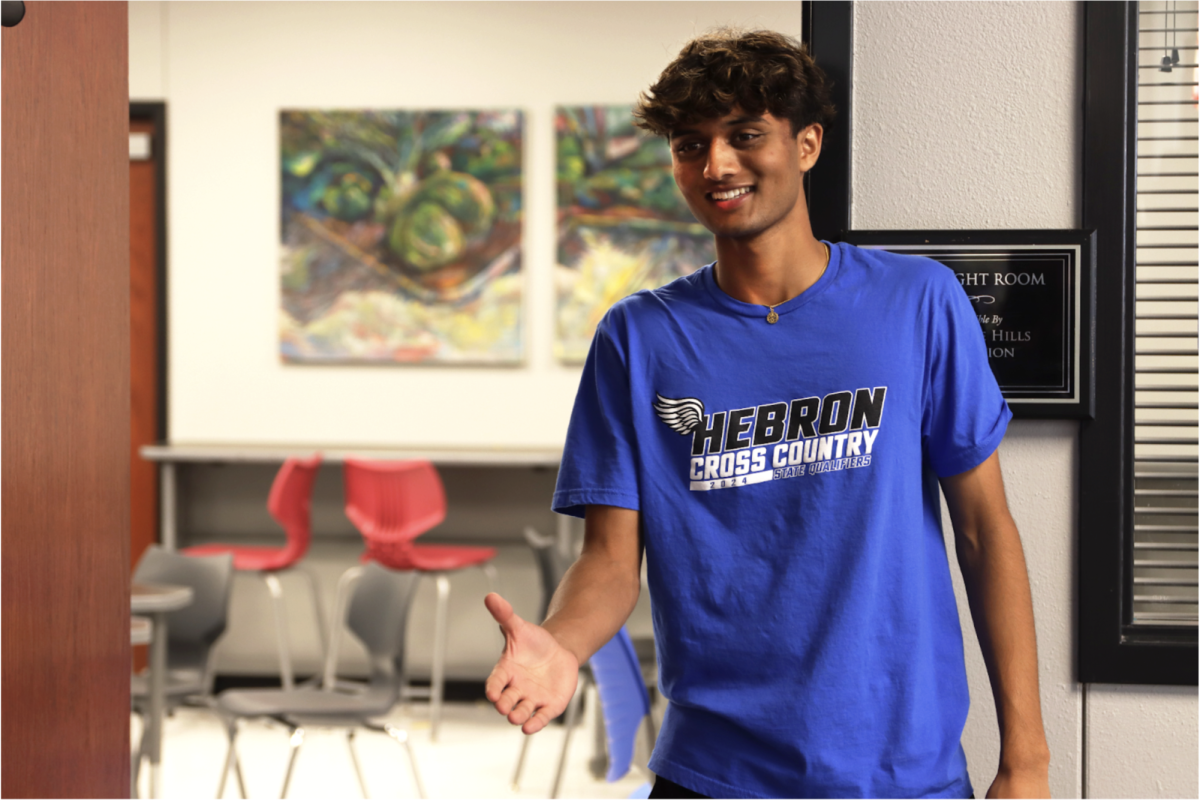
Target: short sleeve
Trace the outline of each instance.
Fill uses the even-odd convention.
[[[978,466],[995,451],[1003,437],[1012,414],[1002,395],[988,362],[986,345],[978,319],[969,299],[950,271],[939,271],[927,346],[927,362],[929,374],[922,428],[923,441],[930,463],[939,478],[958,474]]]
[[[599,325],[586,360],[572,413],[552,504],[553,511],[583,518],[586,505],[593,504],[639,509],[637,456],[626,348],[619,326],[619,307],[613,307]]]

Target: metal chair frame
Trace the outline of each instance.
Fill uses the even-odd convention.
[[[580,679],[575,692],[565,712],[563,740],[551,792],[550,799],[560,799],[571,739],[578,721],[578,716],[584,695],[588,689],[597,686],[592,673],[586,667],[580,670]],[[657,733],[652,711],[648,708],[644,716],[640,729],[644,733],[648,750],[652,751],[657,739]],[[513,791],[519,790],[519,783],[532,735],[524,736],[511,784]]]
[[[322,460],[321,454],[317,454],[308,459],[289,458],[280,469],[273,483],[268,501],[268,508],[272,516],[287,534],[287,543],[277,550],[283,552],[292,551],[295,561],[283,567],[265,570],[240,569],[239,572],[256,573],[263,581],[271,598],[280,667],[281,683],[284,689],[293,689],[295,685],[294,673],[287,629],[287,611],[279,574],[294,571],[305,578],[308,584],[322,656],[327,653],[328,639],[318,582],[312,570],[300,562],[311,544],[310,504],[311,486]],[[218,548],[226,548],[237,557],[239,546],[225,543],[213,543],[184,550],[207,554],[216,553]],[[284,500],[285,493],[291,493],[289,500],[294,499],[297,486],[303,488],[300,512]],[[311,471],[307,476],[297,471]]]
[[[199,591],[206,582],[221,598],[208,597],[209,593],[202,593],[191,606],[166,615],[171,619],[193,621],[187,628],[194,628],[196,618],[207,622],[207,629],[188,645],[203,656],[202,665],[190,664],[190,668],[200,671],[198,681],[177,682],[173,687],[170,674],[173,641],[178,652],[180,638],[170,635],[180,628],[174,624],[168,627],[166,693],[166,712],[182,704],[211,707],[214,676],[215,644],[225,631],[234,570],[229,555],[193,556],[167,551],[158,546],[152,546],[142,556],[134,573],[135,581],[187,585]],[[131,797],[137,797],[141,766],[146,758],[146,717],[141,707],[142,699],[135,695],[132,699],[132,711],[142,722],[137,750],[131,753]],[[148,636],[149,621],[135,616],[137,645]],[[218,604],[219,611],[205,607],[206,602]],[[195,577],[197,572],[203,575],[204,582]]]
[[[356,729],[360,727],[385,734],[402,747],[408,757],[419,798],[425,798],[425,791],[407,732],[389,724],[370,720],[375,715],[358,716],[351,703],[346,709],[321,714],[311,713],[291,713],[285,710],[263,716],[286,727],[289,732],[290,752],[280,796],[286,798],[294,771],[295,764],[306,735],[306,727],[341,728],[345,730],[347,744],[359,786],[364,798],[369,796],[355,746]],[[347,627],[355,590],[367,570],[387,571],[381,565],[371,564],[349,568],[339,579],[335,608],[335,620],[338,624],[333,630],[327,654],[320,689],[261,691],[265,693],[276,692],[282,697],[299,692],[335,694],[349,687],[360,687],[355,683],[340,682],[337,677],[337,662],[343,628]],[[230,769],[234,772],[242,799],[247,797],[240,762],[235,748],[241,716],[227,717],[228,748],[217,792],[217,798],[223,797]],[[403,670],[393,665],[394,673],[386,680],[393,685],[396,701],[401,699],[400,689],[403,685]],[[415,583],[415,577],[401,615],[401,646],[408,608]],[[373,663],[373,678],[371,686],[379,687],[380,679]],[[374,664],[377,655],[371,654]]]
[[[491,592],[501,592],[500,577],[490,560],[452,570],[429,570],[417,568],[420,575],[434,578],[436,590],[435,622],[430,685],[429,689],[405,686],[402,690],[405,698],[430,699],[430,735],[433,742],[437,741],[441,723],[444,693],[450,584],[449,573],[469,567],[478,567],[484,574]],[[444,519],[445,509],[444,490],[436,469],[427,462],[401,463],[410,468],[427,468],[427,474],[432,481],[430,491],[441,497],[441,513],[430,513],[427,509],[425,518],[406,520],[400,528],[405,531],[395,540],[412,542]],[[350,471],[356,469],[370,471],[381,468],[381,463],[362,460],[347,459],[344,465],[347,478],[347,515],[362,534],[369,552],[378,535],[373,533],[378,522],[357,508],[350,487]]]
[[[304,577],[309,585],[317,631],[322,654],[328,651],[328,638],[317,579],[311,569],[301,564],[296,564],[281,570],[261,571],[257,573],[266,586],[272,600],[273,619],[275,624],[281,675],[281,686],[286,689],[294,689],[295,681],[287,630],[286,607],[279,575],[283,572],[294,572]]]

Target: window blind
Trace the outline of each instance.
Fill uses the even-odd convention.
[[[1197,626],[1197,414],[1198,404],[1197,353],[1198,219],[1197,36],[1198,1],[1159,0],[1138,5],[1137,143],[1135,265],[1134,502],[1131,583],[1133,626]]]

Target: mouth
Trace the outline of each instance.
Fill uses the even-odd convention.
[[[726,210],[734,208],[743,203],[748,196],[754,192],[754,186],[743,186],[723,190],[719,190],[706,193],[706,197],[713,202],[719,208]]]

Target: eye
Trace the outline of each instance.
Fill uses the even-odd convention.
[[[734,143],[741,144],[749,144],[761,137],[761,134],[747,131],[743,131],[735,134],[733,138]]]
[[[684,141],[677,144],[674,150],[677,155],[685,155],[698,152],[701,148],[701,143],[692,139],[691,141]]]

